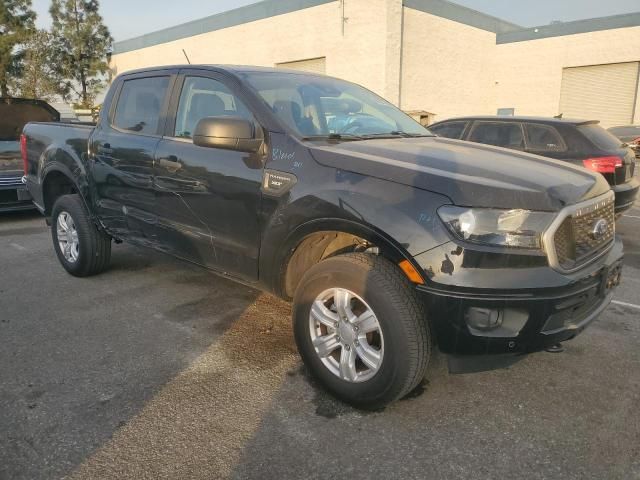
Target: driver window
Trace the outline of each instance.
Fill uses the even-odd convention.
[[[199,77],[186,77],[183,85],[176,118],[176,123],[174,135],[181,138],[191,138],[197,124],[202,118],[224,116],[240,117],[253,122],[253,116],[240,100],[221,82],[209,78]]]

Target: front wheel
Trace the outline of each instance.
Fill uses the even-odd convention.
[[[62,266],[72,275],[79,277],[84,277],[97,274],[105,270],[109,266],[111,251],[111,238],[97,229],[96,225],[92,222],[79,195],[74,194],[61,196],[55,203],[52,210],[52,237],[55,251]]]
[[[424,378],[431,351],[430,332],[424,309],[416,296],[413,286],[394,264],[381,257],[358,253],[336,256],[323,261],[311,268],[304,276],[295,294],[293,315],[295,339],[301,355],[306,365],[321,384],[341,400],[361,408],[378,409],[408,394]]]

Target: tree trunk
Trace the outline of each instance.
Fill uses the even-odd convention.
[[[9,97],[9,94],[7,81],[6,76],[3,76],[0,80],[0,96],[5,97]]]
[[[82,99],[83,107],[85,108],[89,108],[88,101],[87,83],[86,78],[84,72],[82,72],[81,75],[82,95]]]

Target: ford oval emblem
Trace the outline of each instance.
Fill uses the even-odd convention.
[[[609,225],[607,219],[600,219],[593,223],[591,234],[594,239],[599,240],[603,238],[606,234],[608,230]]]

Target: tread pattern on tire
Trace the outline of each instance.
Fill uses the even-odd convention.
[[[79,268],[72,270],[67,269],[72,275],[83,277],[99,274],[107,268],[110,262],[111,252],[111,237],[98,230],[87,212],[83,202],[78,194],[71,194],[62,196],[56,200],[52,212],[54,221],[59,210],[66,210],[71,214],[77,227],[81,248],[86,247],[88,252],[87,256],[88,260],[83,261]],[[52,222],[52,229],[56,229],[56,221]]]
[[[405,323],[405,328],[409,331],[416,330],[417,335],[409,337],[406,347],[410,356],[415,360],[412,364],[413,368],[407,376],[405,385],[396,396],[395,400],[402,398],[411,392],[423,380],[431,353],[431,333],[425,310],[414,292],[414,287],[395,265],[383,257],[364,253],[349,253],[338,257],[357,264],[359,263],[369,267],[372,275],[377,275],[380,282],[388,284],[387,294],[391,297],[391,302],[400,313],[396,319]]]

